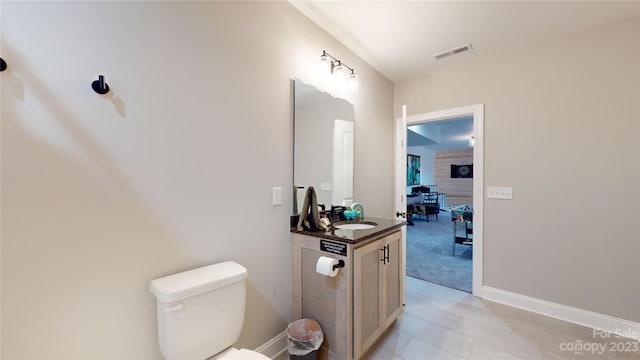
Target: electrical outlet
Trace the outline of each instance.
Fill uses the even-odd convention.
[[[513,194],[512,187],[502,187],[488,186],[487,189],[487,198],[492,199],[497,199],[510,200],[513,198]]]
[[[274,206],[277,205],[282,205],[282,187],[273,187],[272,190],[272,203]]]

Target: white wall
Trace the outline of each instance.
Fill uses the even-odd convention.
[[[2,158],[2,358],[159,358],[156,334],[155,301],[147,289],[150,279],[224,260],[235,260],[249,270],[247,316],[238,346],[255,348],[282,331],[291,319],[290,234],[288,230],[292,181],[292,79],[296,77],[348,98],[356,107],[356,196],[374,217],[392,212],[392,84],[285,2],[1,2],[2,54],[10,68],[1,74]],[[344,94],[316,71],[323,48],[341,58],[360,74],[360,93]],[[102,73],[113,91],[103,97],[93,92],[89,84]],[[282,185],[284,206],[271,206],[271,187]]]
[[[640,321],[640,279],[637,275],[640,230],[635,219],[640,196],[640,28],[637,18],[486,58],[476,58],[464,64],[448,66],[443,62],[440,70],[428,76],[395,85],[395,114],[400,114],[402,104],[407,104],[409,115],[480,103],[485,103],[484,171],[486,186],[513,186],[513,201],[486,199],[484,211],[484,285],[636,322]]]

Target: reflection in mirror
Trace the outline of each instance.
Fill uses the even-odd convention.
[[[326,206],[328,211],[332,205],[351,205],[353,198],[354,121],[355,117],[353,105],[343,99],[337,98],[310,85],[304,83],[297,78],[294,84],[294,185],[297,196],[294,196],[293,214],[298,214],[304,201],[305,189],[309,186],[314,186],[318,197],[318,203]]]

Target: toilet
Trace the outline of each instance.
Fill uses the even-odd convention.
[[[165,359],[191,359],[195,360],[214,359],[270,359],[264,355],[247,349],[236,349],[231,346],[237,341],[243,326],[245,312],[246,294],[245,280],[247,276],[247,269],[231,260],[186,271],[151,281],[150,290],[157,298],[157,322],[159,345]]]

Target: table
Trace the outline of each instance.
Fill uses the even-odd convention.
[[[444,209],[451,212],[452,216],[451,220],[453,224],[453,232],[452,255],[453,257],[455,254],[455,245],[458,244],[473,246],[473,208],[469,205],[461,205]],[[458,236],[458,224],[464,224],[464,236]]]

